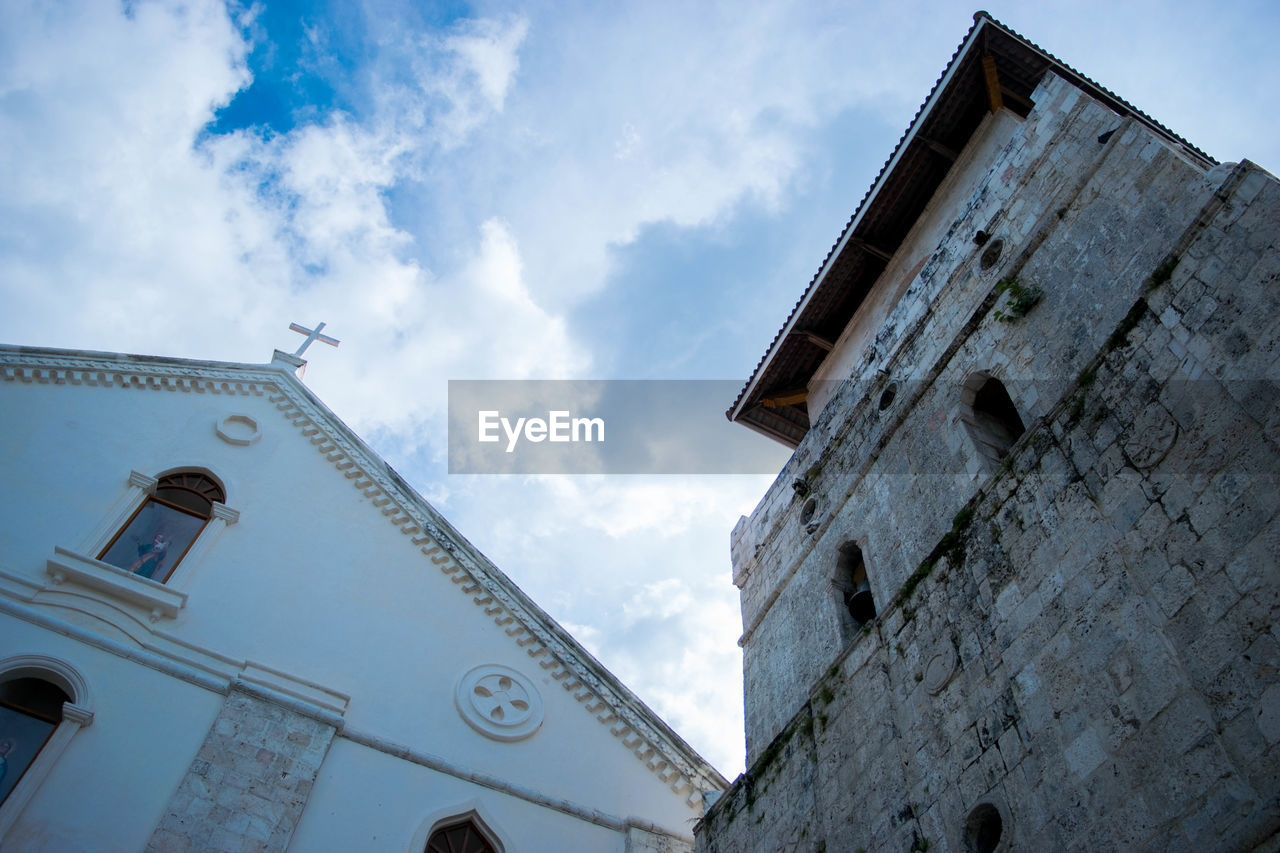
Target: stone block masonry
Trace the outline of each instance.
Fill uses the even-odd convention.
[[[1048,75],[1037,91],[1036,109],[989,165],[987,178],[957,212],[940,245],[907,248],[929,259],[894,307],[872,348],[881,355],[864,359],[830,402],[734,544],[735,580],[742,589],[748,756],[750,762],[795,712],[805,692],[848,639],[826,628],[837,606],[830,592],[831,554],[845,542],[856,541],[864,553],[876,601],[888,601],[951,525],[951,520],[993,470],[990,459],[976,448],[960,399],[965,381],[980,371],[1000,377],[1028,423],[1043,415],[1065,394],[1084,365],[1128,312],[1143,282],[1214,193],[1200,170],[1158,145],[1148,132],[1116,115],[1059,78]],[[1009,323],[993,317],[1005,304],[998,283],[1012,279],[1045,294],[1025,318]],[[791,483],[799,477],[810,481],[818,530],[799,523]],[[997,263],[984,268],[973,236],[983,230],[1006,245]],[[883,375],[899,386],[892,406],[879,408]],[[1136,186],[1143,186],[1140,205],[1124,201]]]
[[[285,850],[306,804],[320,766],[334,737],[335,727],[259,697],[233,688],[145,850],[157,853],[231,853]]]
[[[1043,289],[1044,301],[1014,323],[997,320],[992,290],[957,259],[918,316],[918,334],[905,316],[886,343],[890,376],[912,375],[916,383],[887,411],[853,381],[836,395],[750,522],[735,531],[735,576],[743,585],[750,769],[710,811],[697,830],[698,849],[710,853],[762,850],[1254,850],[1280,845],[1280,360],[1280,182],[1248,162],[1215,186],[1129,125],[1108,138],[1113,152],[1097,139],[1116,120],[1082,98],[1053,119],[1100,158],[1081,171],[1068,146],[1053,164],[1010,173],[1021,185],[997,204],[1043,208],[1049,218],[1026,230],[1026,250],[992,276],[1017,275]],[[999,463],[985,462],[957,412],[964,376],[995,365],[1028,430]],[[860,543],[880,614],[859,631],[843,634],[829,580],[842,542]],[[805,526],[790,482],[806,473],[819,524]],[[1036,106],[1066,104],[1051,81]],[[964,232],[988,221],[989,211],[963,224]]]

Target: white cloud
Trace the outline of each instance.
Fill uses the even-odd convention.
[[[442,394],[405,395],[405,386],[442,387],[445,377],[573,372],[585,361],[567,337],[563,320],[541,309],[527,292],[518,243],[498,219],[476,223],[451,266],[430,270],[416,260],[412,236],[391,223],[384,194],[415,165],[410,154],[443,132],[455,144],[502,105],[525,26],[520,22],[467,24],[441,40],[431,92],[403,90],[364,124],[340,113],[280,135],[262,136],[252,130],[201,138],[202,129],[248,80],[245,40],[218,3],[183,6],[139,2],[130,16],[103,4],[64,10],[8,9],[0,138],[8,151],[0,178],[0,210],[6,235],[0,253],[12,273],[1,286],[13,311],[2,321],[9,340],[240,360],[272,343],[289,349],[286,322],[326,320],[347,349],[310,377],[329,402],[358,424],[406,429],[444,406]],[[428,96],[444,96],[443,128],[418,108]]]
[[[674,3],[505,9],[431,33],[382,6],[365,12],[375,59],[350,73],[367,98],[358,115],[331,111],[284,134],[200,135],[218,109],[249,83],[247,38],[270,39],[251,11],[234,21],[216,1],[74,4],[14,1],[0,7],[0,337],[12,343],[121,350],[244,361],[296,345],[287,323],[327,321],[342,350],[313,347],[308,382],[342,417],[410,459],[440,459],[446,378],[580,377],[609,354],[586,351],[567,318],[609,284],[617,248],[656,222],[728,228],[743,207],[788,214],[798,185],[823,183],[822,168],[878,170],[880,161],[850,163],[845,142],[823,137],[854,108],[898,133],[906,124],[970,22],[970,7],[921,1],[851,7],[837,2]],[[732,772],[741,760],[737,595],[728,581],[727,533],[766,488],[768,478],[474,479],[432,484],[412,478],[544,605],[575,626],[611,666],[721,767]],[[1259,106],[1275,88],[1277,61],[1265,43],[1275,19],[1244,8],[1110,3],[1026,6],[1007,21],[1213,153],[1276,165],[1274,118]],[[741,283],[745,304],[775,304],[756,282]],[[821,258],[816,251],[782,302],[789,304]],[[326,51],[324,28],[314,21],[307,30],[315,51]],[[765,340],[724,342],[759,355]],[[1237,53],[1251,57],[1246,74],[1231,70]],[[689,281],[688,301],[700,306],[699,282]]]
[[[492,110],[501,111],[505,97],[518,67],[516,52],[527,31],[527,22],[522,17],[502,22],[490,20],[466,21],[444,40],[444,46],[462,60],[462,67],[476,78],[479,88]]]
[[[769,477],[652,477],[612,477],[454,478],[442,510],[514,580],[721,771],[733,775],[743,767],[741,653],[736,644],[741,632],[737,590],[730,582],[728,535],[740,515],[751,511],[769,483]]]

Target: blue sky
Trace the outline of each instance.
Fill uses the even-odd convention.
[[[305,381],[503,568],[728,776],[742,769],[740,623],[728,565],[728,531],[767,489],[769,477],[448,477],[445,464],[445,393],[448,379],[591,378],[746,378],[970,25],[974,7],[953,2],[421,3],[21,2],[0,5],[0,341],[260,363],[299,342],[287,324],[326,321],[342,348],[313,347]],[[1219,158],[1280,168],[1278,21],[1274,3],[1052,2],[987,7],[994,15]]]

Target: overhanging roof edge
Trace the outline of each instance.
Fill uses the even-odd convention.
[[[747,425],[751,410],[749,406],[760,392],[760,384],[786,346],[800,319],[824,285],[831,271],[855,237],[855,233],[906,155],[912,141],[930,119],[964,61],[979,40],[993,31],[1011,40],[1015,44],[1044,60],[1044,71],[1052,71],[1117,112],[1132,116],[1151,131],[1191,157],[1209,166],[1217,163],[1214,159],[1113,92],[1072,68],[1044,49],[1007,27],[984,11],[974,13],[975,22],[959,45],[869,190],[777,334],[726,414],[729,420]]]
[[[918,111],[890,157],[827,257],[777,335],[728,414],[731,421],[737,421],[768,364],[789,335],[794,331],[795,324],[830,271],[852,239],[858,226],[905,154],[909,143],[916,135],[960,65],[960,59],[964,56],[987,22],[993,20],[979,12],[983,17],[972,26],[922,106]]]

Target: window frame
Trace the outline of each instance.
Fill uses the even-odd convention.
[[[70,699],[68,694],[48,679],[27,675],[20,675],[9,679],[0,678],[0,686],[10,682],[24,679],[39,681],[54,688],[65,697],[59,704],[57,716],[49,716],[36,709],[26,707],[0,699],[0,709],[5,709],[42,722],[49,724],[49,730],[44,737],[29,763],[24,766],[14,781],[14,785],[10,792],[12,794],[55,732],[62,719],[62,708]],[[12,770],[8,765],[8,753],[0,758],[6,760],[6,773]],[[0,804],[7,800],[7,796],[0,796]],[[4,780],[0,778],[0,786]]]
[[[177,561],[173,563],[163,582],[141,576],[88,555],[104,554],[154,495],[163,478],[184,474],[197,474],[207,477],[220,487],[224,496],[228,491],[220,478],[207,469],[188,465],[168,469],[155,477],[136,471],[131,472],[123,490],[99,524],[82,539],[74,549],[55,545],[53,557],[47,560],[46,571],[53,586],[71,584],[89,588],[117,600],[141,607],[153,624],[163,618],[175,618],[186,605],[187,595],[182,589],[190,575],[226,527],[238,521],[240,513],[224,503],[212,502],[210,516]]]
[[[23,655],[0,660],[0,683],[25,677],[43,680],[60,689],[69,699],[62,704],[60,720],[5,800],[0,805],[0,847],[6,836],[78,732],[92,723],[93,715],[91,699],[86,682],[74,668],[64,661],[43,655]]]
[[[429,842],[436,832],[454,827],[465,822],[470,822],[496,853],[504,853],[510,848],[505,831],[501,828],[485,802],[475,797],[464,801],[436,807],[424,817],[408,844],[407,853],[425,853]]]
[[[480,840],[486,849],[479,851],[460,851],[460,853],[501,853],[502,849],[493,838],[491,834],[475,814],[471,814],[457,816],[453,819],[447,819],[440,822],[431,829],[423,849],[424,853],[436,853],[432,849],[432,843],[440,836],[453,830],[463,827],[468,827]],[[452,841],[448,841],[448,850],[453,850]]]
[[[194,518],[204,519],[180,554],[170,562],[162,577],[146,576],[124,569],[135,575],[164,584],[169,581],[188,554],[192,551],[203,532],[216,517],[216,507],[225,505],[225,490],[219,481],[211,475],[197,469],[179,469],[157,477],[147,490],[147,494],[129,517],[97,554],[96,559],[105,563],[105,558],[122,536],[129,532],[135,520],[153,503]],[[181,489],[195,493],[211,505],[207,515],[198,514],[193,510],[160,496],[157,492],[169,489]],[[191,475],[199,476],[216,488],[217,498],[208,497],[184,485],[176,484],[170,485],[166,481]]]

